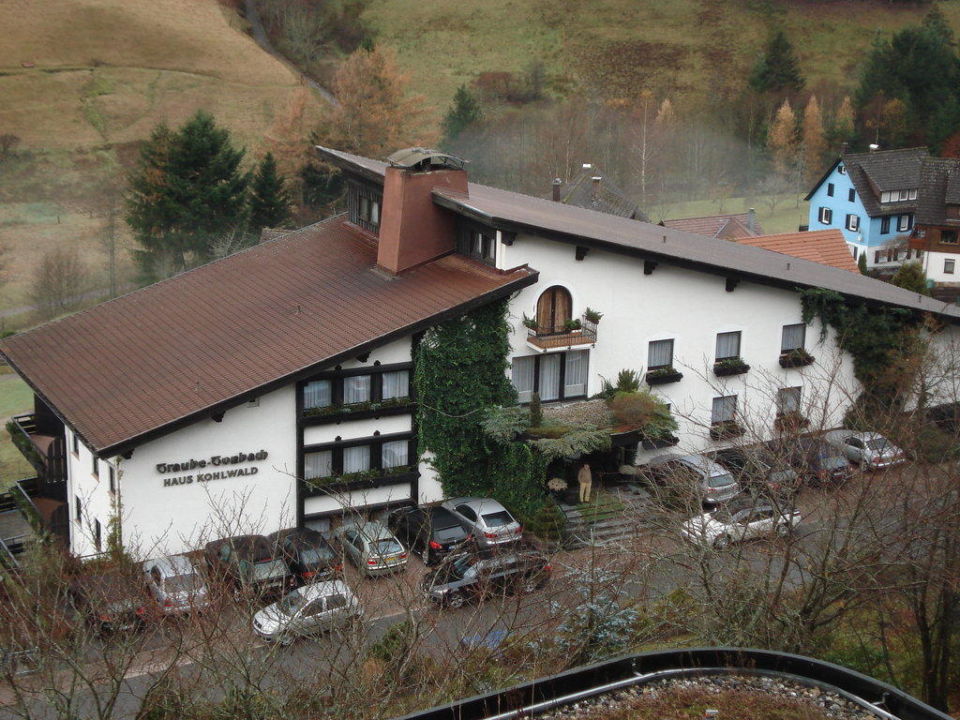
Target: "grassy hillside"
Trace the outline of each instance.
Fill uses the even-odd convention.
[[[0,292],[0,309],[25,304],[32,266],[45,249],[64,242],[79,244],[91,268],[91,284],[103,287],[105,254],[99,242],[104,234],[103,207],[122,185],[123,170],[136,158],[135,146],[160,120],[177,126],[198,109],[208,109],[254,155],[287,143],[292,136],[303,137],[320,117],[323,105],[289,68],[261,50],[247,34],[235,12],[213,0],[9,0],[0,4],[0,52],[0,134],[11,133],[21,138],[15,156],[0,163],[0,243],[6,243],[12,266],[8,283]],[[122,270],[130,268],[127,254],[121,252]]]
[[[364,17],[376,28],[378,41],[395,48],[417,91],[425,94],[438,117],[446,110],[457,86],[473,81],[481,72],[520,72],[533,60],[543,60],[555,89],[596,88],[607,98],[630,98],[647,88],[659,96],[696,95],[707,98],[720,88],[739,87],[773,27],[783,27],[793,43],[810,88],[825,85],[853,88],[859,66],[877,31],[889,32],[920,21],[928,6],[872,0],[672,0],[665,2],[626,0],[599,0],[561,3],[542,0],[434,0],[412,4],[406,0],[372,0]],[[943,3],[941,7],[955,27],[960,27],[960,3]]]

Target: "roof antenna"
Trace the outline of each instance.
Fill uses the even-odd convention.
[[[663,236],[663,243],[665,244],[667,241],[667,236],[665,233]]]
[[[791,263],[788,261],[786,264],[786,269],[789,270],[790,270],[791,266]]]

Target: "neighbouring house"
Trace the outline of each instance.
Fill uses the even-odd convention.
[[[841,230],[855,260],[865,254],[867,267],[893,272],[905,260],[916,259],[919,251],[910,247],[908,241],[914,223],[920,186],[921,166],[930,153],[923,147],[862,153],[842,153],[805,197],[809,204],[808,226],[810,230],[836,228]]]
[[[941,287],[960,286],[960,236],[960,158],[935,158],[931,157],[924,160],[921,172],[921,181],[917,202],[916,223],[908,246],[917,253],[922,253],[922,263],[927,279]]]
[[[303,525],[325,530],[345,516],[442,499],[442,488],[417,437],[417,401],[412,383],[416,344],[423,331],[491,302],[510,299],[509,374],[523,404],[537,392],[544,403],[576,403],[594,396],[623,368],[638,370],[679,420],[676,440],[685,451],[715,450],[748,428],[750,441],[776,436],[783,417],[807,417],[814,426],[837,427],[859,388],[851,358],[838,350],[833,333],[803,323],[801,290],[822,287],[852,299],[935,314],[944,321],[935,342],[957,342],[960,309],[836,267],[763,249],[472,183],[457,158],[420,148],[400,151],[384,162],[317,147],[324,160],[340,168],[347,184],[347,212],[25,333],[0,340],[0,353],[35,392],[35,410],[14,420],[20,446],[34,459],[45,497],[70,512],[66,539],[77,556],[105,552],[107,527],[115,524],[127,549],[140,554],[188,550],[209,537]],[[655,453],[634,441],[638,462]]]
[[[554,180],[552,186],[552,199],[561,203],[641,221],[648,222],[648,218],[635,202],[629,199],[625,193],[590,163],[584,163],[575,178],[565,184],[559,177]]]
[[[736,240],[758,236],[763,234],[763,230],[756,217],[755,211],[751,208],[747,213],[731,214],[723,214],[707,216],[663,220],[659,224],[664,227],[714,238],[730,240]]]
[[[741,244],[758,247],[794,257],[832,266],[844,270],[857,273],[859,269],[849,250],[842,232],[837,229],[827,230],[786,233],[741,238],[736,241]]]

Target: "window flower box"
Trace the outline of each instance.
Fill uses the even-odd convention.
[[[415,467],[411,465],[405,465],[388,468],[371,469],[364,471],[314,478],[309,478],[304,481],[312,487],[319,488],[335,485],[354,483],[372,483],[380,479],[413,472]]]
[[[811,424],[809,420],[798,412],[788,412],[777,416],[774,421],[774,428],[779,432],[796,432],[808,427]]]
[[[411,404],[411,398],[407,396],[391,398],[376,402],[365,401],[357,403],[337,405],[330,405],[322,407],[306,408],[302,411],[304,417],[323,417],[327,416],[377,413],[378,411],[407,406]]]
[[[728,420],[715,423],[710,427],[710,438],[713,440],[730,440],[742,436],[745,432],[743,427],[735,420]]]
[[[679,444],[679,438],[672,435],[656,437],[641,437],[641,445],[644,450],[653,450],[673,447]]]
[[[651,386],[666,384],[677,382],[682,379],[683,375],[671,366],[652,369],[645,374],[645,382]]]
[[[719,359],[714,363],[713,370],[715,375],[719,377],[731,376],[745,373],[750,370],[750,366],[743,361],[741,357],[732,357]]]
[[[779,363],[782,368],[794,368],[808,366],[814,362],[814,357],[803,348],[797,348],[782,353],[779,357]]]

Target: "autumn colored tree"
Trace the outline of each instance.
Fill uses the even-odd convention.
[[[786,177],[795,166],[797,161],[796,117],[788,100],[784,100],[777,112],[769,130],[767,145],[776,170],[779,175]]]
[[[383,157],[402,147],[426,143],[422,130],[424,98],[407,94],[408,78],[400,73],[393,50],[378,47],[361,48],[349,56],[336,73],[333,84],[333,90],[340,103],[312,136],[316,143],[371,157]]]
[[[804,111],[801,142],[804,179],[809,182],[816,179],[821,173],[826,146],[826,142],[820,106],[815,95],[811,95]]]

